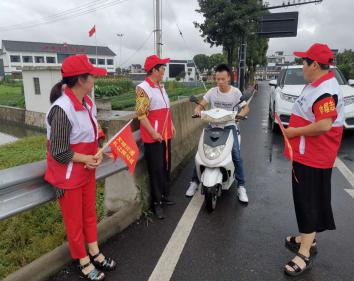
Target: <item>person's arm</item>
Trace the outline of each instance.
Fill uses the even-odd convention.
[[[249,111],[249,107],[247,103],[242,109],[240,113],[237,115],[244,117],[248,114],[250,110]]]
[[[284,130],[288,138],[292,138],[300,136],[318,136],[323,134],[331,130],[333,122],[336,120],[337,116],[336,106],[336,102],[334,98],[326,93],[315,102],[313,106],[313,110],[315,117],[315,122],[307,126],[296,128],[290,127]]]
[[[138,87],[136,89],[136,111],[137,117],[140,122],[142,125],[148,132],[153,138],[155,140],[162,142],[163,139],[161,135],[153,128],[151,124],[147,118],[147,115],[150,109],[150,102],[149,98],[143,89],[142,89]]]

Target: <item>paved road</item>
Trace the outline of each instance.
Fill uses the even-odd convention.
[[[282,137],[278,134],[271,134],[268,128],[268,87],[263,83],[251,104],[251,113],[248,120],[242,124],[242,143],[241,148],[244,161],[247,184],[250,202],[247,206],[240,204],[236,199],[234,188],[224,193],[213,214],[206,213],[204,206],[200,210],[202,196],[195,196],[192,202],[183,196],[190,178],[193,164],[193,158],[172,186],[172,197],[178,204],[167,209],[168,218],[163,221],[157,221],[153,219],[143,219],[132,225],[122,233],[109,240],[102,248],[103,252],[119,261],[118,271],[107,274],[107,280],[141,281],[146,280],[205,281],[263,280],[268,281],[287,280],[282,271],[282,266],[294,256],[283,247],[284,238],[290,234],[295,234],[297,230],[291,194],[290,173],[290,163],[282,156],[283,148]],[[353,182],[349,182],[336,167],[333,174],[333,193],[332,198],[337,230],[323,233],[318,236],[319,251],[313,270],[302,277],[294,280],[319,281],[354,281],[354,260],[352,256],[354,252],[354,198],[344,189],[353,190]],[[354,173],[354,133],[345,133],[339,156],[350,172]],[[69,266],[49,280],[53,281],[66,280],[78,280],[74,266]]]

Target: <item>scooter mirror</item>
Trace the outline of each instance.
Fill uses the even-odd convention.
[[[191,97],[190,95],[189,101],[195,103],[199,104],[197,103],[199,103],[197,98],[196,97],[192,95]]]

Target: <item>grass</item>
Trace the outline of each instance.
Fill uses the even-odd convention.
[[[0,105],[3,105],[16,107],[25,108],[24,100],[24,96],[22,93],[21,86],[18,84],[0,84]]]
[[[66,237],[60,209],[57,201],[54,201],[0,222],[0,231],[1,235],[0,244],[0,280],[4,279],[6,276],[59,246],[65,241]],[[46,158],[46,136],[36,136],[19,140],[10,144],[0,145],[0,169],[4,169],[23,164],[41,160]],[[102,220],[104,216],[103,200],[104,194],[104,181],[97,182],[96,204],[98,221]]]

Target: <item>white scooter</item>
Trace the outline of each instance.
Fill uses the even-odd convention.
[[[201,112],[201,116],[193,115],[192,118],[200,118],[204,121],[209,123],[213,127],[204,128],[200,138],[197,154],[196,153],[195,161],[198,177],[201,184],[201,192],[205,197],[205,204],[207,211],[211,212],[216,208],[217,198],[221,196],[223,190],[229,190],[233,183],[235,178],[235,169],[231,154],[234,140],[232,130],[224,128],[224,124],[230,121],[236,121],[248,119],[246,117],[239,116],[238,112],[246,101],[246,97],[242,96],[240,102],[235,106],[233,110],[237,107],[237,111],[229,111],[217,108],[209,110],[205,110]],[[236,122],[239,144],[241,143],[241,135]],[[197,98],[192,96],[189,101],[199,104]]]

